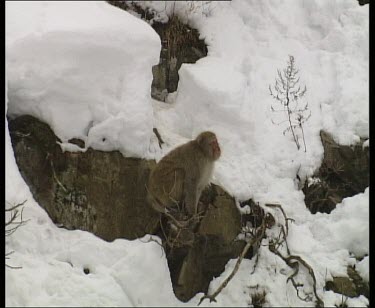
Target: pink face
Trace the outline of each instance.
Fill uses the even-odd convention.
[[[210,143],[210,144],[212,151],[213,156],[215,160],[219,158],[221,154],[221,150],[216,138],[214,138]]]

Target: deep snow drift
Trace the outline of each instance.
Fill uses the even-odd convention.
[[[103,150],[119,149],[123,154],[158,159],[173,147],[194,137],[202,130],[210,129],[217,133],[223,154],[217,164],[213,181],[221,185],[239,200],[251,198],[261,203],[279,202],[295,223],[290,226],[288,242],[292,253],[302,256],[314,269],[317,280],[317,290],[327,307],[341,302],[341,295],[323,289],[325,281],[336,275],[346,276],[346,265],[355,263],[362,278],[369,279],[369,256],[359,262],[354,258],[369,254],[369,191],[344,199],[331,214],[310,214],[304,203],[304,196],[295,179],[298,169],[301,179],[311,175],[321,162],[323,151],[319,136],[320,129],[326,129],[341,144],[352,144],[369,135],[368,117],[368,6],[360,7],[354,0],[336,1],[311,0],[301,1],[257,1],[236,0],[231,2],[175,2],[174,11],[199,31],[208,45],[208,56],[194,64],[186,64],[181,67],[178,91],[168,96],[169,104],[152,101],[150,96],[152,76],[151,67],[159,62],[160,39],[150,26],[130,14],[103,2],[6,2],[6,52],[8,115],[31,114],[48,123],[63,142],[75,137],[85,140],[87,146]],[[27,224],[5,240],[7,251],[15,251],[7,263],[23,269],[6,269],[6,306],[49,306],[54,305],[83,306],[140,306],[155,305],[166,306],[185,305],[174,297],[165,256],[157,244],[144,239],[131,241],[121,239],[107,243],[86,232],[58,229],[33,199],[17,168],[7,130],[6,137],[6,200],[12,205],[27,199],[24,214]],[[217,303],[202,302],[203,306],[245,306],[250,304],[250,292],[266,290],[266,306],[314,306],[313,302],[304,302],[298,299],[291,283],[286,283],[289,267],[265,248],[261,248],[256,272],[250,275],[255,260],[244,260],[236,276],[217,298]],[[298,151],[290,135],[282,135],[282,127],[272,124],[271,98],[267,85],[273,84],[278,69],[284,69],[288,55],[294,55],[302,84],[307,86],[306,96],[312,116],[304,125],[308,152]],[[174,3],[144,1],[140,4],[158,10],[160,19],[165,20]],[[214,290],[229,274],[237,260],[230,260],[223,274],[212,281],[209,290]],[[348,300],[348,306],[367,306],[368,300],[362,296]],[[156,125],[167,146],[160,150],[152,130]],[[195,306],[203,294],[199,294],[186,304]],[[311,282],[306,274],[305,282],[308,287]],[[83,268],[88,268],[91,274],[85,275]]]
[[[103,150],[120,149],[124,155],[144,156],[148,150],[153,125],[149,85],[152,81],[152,73],[149,68],[158,63],[161,44],[158,35],[144,22],[105,3],[66,2],[48,3],[22,2],[6,6],[7,23],[6,44],[7,58],[8,94],[9,100],[18,103],[9,105],[9,115],[17,115],[27,113],[33,115],[50,124],[58,136],[65,142],[71,138],[79,138],[85,141],[88,146]]]

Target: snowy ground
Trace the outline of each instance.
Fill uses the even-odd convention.
[[[151,67],[159,62],[160,39],[148,24],[121,10],[103,2],[6,2],[7,115],[31,114],[50,124],[63,142],[75,137],[85,140],[87,145],[100,150],[119,149],[124,155],[158,159],[172,148],[196,136],[201,130],[215,130],[222,148],[222,156],[217,163],[213,181],[222,186],[239,200],[252,198],[261,204],[275,202],[282,204],[288,216],[296,220],[291,226],[288,240],[292,253],[302,256],[315,270],[318,293],[328,307],[341,303],[341,295],[323,291],[324,282],[334,276],[346,276],[346,265],[354,265],[365,280],[369,280],[369,256],[359,262],[354,258],[369,254],[369,191],[343,200],[331,214],[310,214],[304,203],[304,196],[295,179],[297,169],[301,178],[311,175],[321,162],[323,151],[319,136],[320,128],[330,132],[341,144],[353,144],[361,138],[368,138],[368,71],[369,55],[368,32],[368,5],[360,7],[355,0],[255,1],[237,0],[230,2],[176,2],[174,10],[192,26],[197,28],[208,45],[208,56],[193,64],[182,65],[178,90],[169,96],[167,105],[151,100],[150,92],[152,78]],[[23,216],[30,221],[6,240],[6,251],[15,251],[6,263],[23,269],[6,269],[6,306],[172,306],[197,305],[202,293],[184,305],[174,297],[165,256],[157,244],[143,239],[131,241],[119,239],[109,244],[86,232],[60,230],[51,221],[45,212],[33,199],[17,168],[7,130],[6,139],[6,200],[12,205],[27,199]],[[217,303],[202,302],[203,306],[245,306],[250,304],[250,292],[266,290],[266,306],[314,306],[298,299],[291,283],[285,283],[289,274],[287,266],[265,248],[261,248],[256,272],[250,275],[255,260],[244,260],[236,276],[217,298]],[[301,83],[307,86],[306,96],[312,116],[305,125],[307,152],[298,151],[290,136],[282,136],[282,127],[272,124],[271,98],[267,86],[273,83],[278,69],[284,68],[289,55],[293,55],[300,70]],[[141,4],[158,10],[160,19],[165,19],[173,3],[145,1]],[[211,281],[210,290],[214,290],[229,274],[237,260],[230,260],[223,275]],[[152,126],[157,126],[167,146],[161,151],[152,132]],[[369,300],[362,296],[347,300],[348,306],[366,306]],[[83,268],[88,268],[91,274],[85,275]],[[312,283],[306,274],[306,286]]]

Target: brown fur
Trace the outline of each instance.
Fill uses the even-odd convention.
[[[150,175],[148,185],[148,200],[154,209],[160,212],[165,212],[165,208],[180,206],[182,202],[190,215],[197,214],[197,206],[202,190],[209,184],[214,166],[214,161],[220,157],[221,152],[215,134],[211,132],[203,132],[194,140],[188,142],[176,148],[163,157],[152,171]]]

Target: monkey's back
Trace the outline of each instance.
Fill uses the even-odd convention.
[[[205,158],[197,143],[193,140],[174,149],[160,160],[150,174],[148,185],[148,191],[158,203],[167,207],[172,206],[179,202],[183,199],[184,185],[187,173],[190,175],[198,177],[200,168],[199,163]]]

